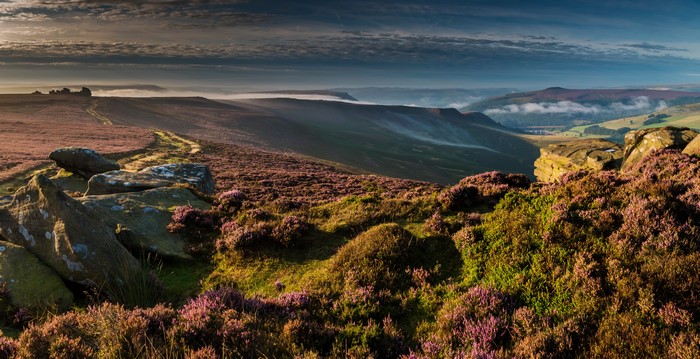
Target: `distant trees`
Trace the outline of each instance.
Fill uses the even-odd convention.
[[[63,88],[59,90],[50,90],[47,94],[54,95],[73,95],[78,96],[91,97],[92,93],[90,89],[86,87],[82,87],[82,89],[78,92],[73,92],[68,88],[63,87],[65,88]],[[41,94],[41,92],[40,91],[36,91],[32,94]]]

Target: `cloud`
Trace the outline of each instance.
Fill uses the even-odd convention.
[[[630,44],[624,44],[623,46],[655,52],[668,52],[666,51],[675,52],[689,52],[689,50],[681,48],[668,46],[657,44],[653,44],[645,42],[644,43]]]
[[[518,104],[511,104],[503,106],[499,108],[488,109],[483,112],[488,115],[513,114],[585,114],[616,113],[654,109],[656,111],[669,107],[664,100],[653,103],[645,96],[640,96],[631,99],[626,102],[614,102],[609,105],[605,106],[593,104],[584,104],[571,101],[546,102]]]

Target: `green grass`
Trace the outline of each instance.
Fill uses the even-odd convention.
[[[208,259],[196,259],[191,261],[181,261],[169,263],[164,263],[162,267],[158,273],[158,277],[164,285],[165,289],[164,297],[166,301],[174,304],[183,303],[186,299],[195,295],[201,291],[202,287],[201,283],[213,269]]]
[[[596,124],[604,128],[615,130],[625,127],[629,127],[633,130],[649,128],[658,128],[666,126],[686,127],[700,131],[700,104],[691,104],[671,107],[653,113],[656,114],[667,114],[671,117],[663,118],[661,123],[647,125],[643,125],[648,115],[635,116],[616,119]],[[562,133],[562,135],[579,138],[607,138],[607,136],[583,134],[587,127],[594,126],[592,125],[576,126]]]

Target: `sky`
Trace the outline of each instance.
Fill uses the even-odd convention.
[[[343,87],[480,88],[504,87],[530,89],[558,86],[574,88],[635,86],[700,83],[700,1],[666,0],[579,1],[421,0],[395,2],[374,0],[314,0],[154,1],[0,0],[0,86],[21,86],[91,84],[149,84],[182,89],[223,88],[246,90],[299,89]]]

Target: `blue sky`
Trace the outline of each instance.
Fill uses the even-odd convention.
[[[444,0],[389,2],[383,1],[283,1],[261,0],[219,1],[158,1],[0,0],[0,85],[20,85],[72,83],[151,83],[168,86],[213,86],[248,89],[380,86],[425,87],[500,87],[533,88],[553,86],[576,87],[605,87],[700,82],[700,1],[454,1]]]

